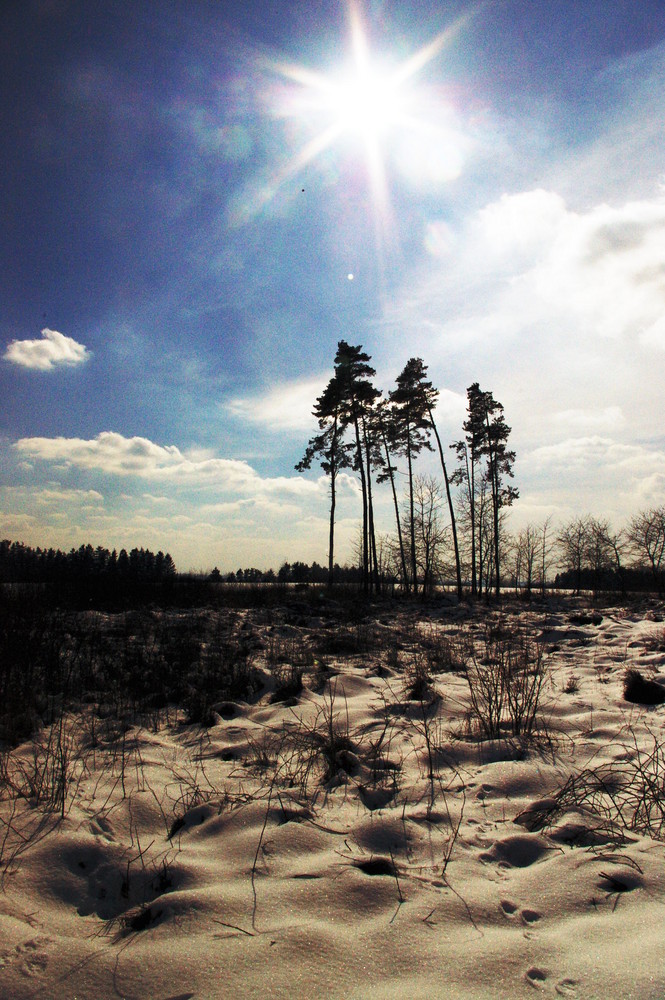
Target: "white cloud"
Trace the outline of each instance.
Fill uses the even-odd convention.
[[[312,414],[313,406],[325,387],[327,380],[323,377],[281,383],[259,396],[232,399],[225,404],[226,411],[237,418],[251,423],[264,425],[267,429],[278,432],[285,430],[302,430],[307,431],[317,426]]]
[[[42,331],[42,339],[26,340],[14,340],[9,343],[4,355],[5,360],[26,368],[42,371],[49,371],[62,366],[75,366],[83,363],[89,359],[90,353],[84,345],[78,343],[74,339],[56,331],[47,328]]]
[[[515,469],[515,483],[520,490],[520,497],[510,512],[511,531],[529,522],[542,522],[546,516],[553,515],[555,526],[587,512],[607,519],[618,529],[640,510],[661,504],[665,491],[665,455],[662,446],[622,442],[608,435],[591,433],[585,436],[571,437],[528,451],[518,453]]]
[[[436,406],[433,412],[434,419],[437,424],[448,424],[452,423],[459,424],[465,419],[467,403],[466,395],[441,388]]]
[[[534,450],[525,456],[521,463],[521,470],[533,484],[535,475],[539,482],[552,484],[550,492],[574,510],[591,510],[625,518],[644,507],[661,503],[665,487],[665,451],[639,444],[621,442],[598,434],[567,439]]]
[[[143,437],[128,438],[113,432],[102,432],[95,439],[34,437],[21,439],[13,445],[17,451],[33,459],[123,476],[135,476],[159,480],[198,479],[223,479],[229,483],[246,484],[257,475],[245,461],[216,459],[200,451],[191,456],[182,452],[175,446],[160,446]]]
[[[0,535],[4,538],[13,538],[20,540],[22,534],[35,528],[38,522],[34,515],[8,510],[0,510]]]
[[[611,438],[594,435],[567,439],[554,444],[535,449],[529,457],[535,462],[555,468],[561,466],[568,467],[573,466],[585,468],[599,466],[605,468],[620,468],[625,470],[646,471],[650,469],[662,468],[665,464],[665,456],[662,452],[651,450],[641,446],[618,442]]]
[[[602,203],[582,214],[569,209],[559,194],[537,190],[503,197],[480,212],[469,234],[471,241],[490,250],[497,271],[504,274],[508,282],[496,289],[495,305],[517,333],[534,321],[562,327],[579,328],[587,334],[611,338],[637,337],[650,346],[665,348],[661,318],[665,304],[665,198],[631,202],[616,208]]]
[[[557,234],[565,218],[566,210],[565,202],[561,196],[552,192],[537,189],[512,195],[504,194],[499,199],[480,210],[474,223],[479,237],[494,257],[514,264],[516,258],[524,257],[531,262],[538,257]]]
[[[102,432],[95,439],[34,437],[20,439],[13,446],[19,453],[44,462],[56,463],[56,467],[84,469],[119,476],[135,476],[142,479],[193,486],[211,484],[223,489],[249,494],[280,493],[303,496],[321,492],[318,483],[299,477],[285,477],[263,478],[246,462],[241,460],[217,458],[211,452],[201,449],[183,452],[175,446],[160,446],[143,437],[127,438],[115,432]]]
[[[544,342],[575,343],[612,339],[633,345],[636,339],[647,349],[665,349],[665,198],[660,193],[649,200],[633,201],[616,207],[601,203],[584,212],[572,211],[558,193],[538,189],[501,197],[484,208],[458,230],[455,255],[437,265],[430,256],[419,280],[411,278],[399,297],[386,311],[384,326],[394,330],[396,339],[418,348],[435,340],[438,351],[450,356],[469,357],[469,347],[499,355],[507,345],[519,339],[528,354]]]

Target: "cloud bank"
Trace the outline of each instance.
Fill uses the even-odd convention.
[[[217,458],[210,451],[195,449],[185,452],[174,446],[163,446],[139,436],[127,438],[120,434],[108,431],[100,433],[95,439],[31,437],[18,440],[12,447],[22,456],[69,468],[73,467],[118,476],[134,476],[150,480],[191,486],[209,484],[228,490],[253,493],[282,492],[299,495],[319,493],[320,485],[300,477],[284,477],[264,478],[244,460]]]

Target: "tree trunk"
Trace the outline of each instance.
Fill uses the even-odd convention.
[[[410,428],[407,424],[407,454],[409,485],[410,532],[411,558],[411,562],[413,586],[413,590],[414,596],[418,591],[417,567],[415,533],[415,518],[413,488],[413,474],[411,450]]]
[[[461,572],[461,567],[454,509],[450,488],[450,484],[439,434],[433,419],[431,408],[428,407],[429,418],[437,442],[443,474],[450,516],[453,539],[456,568],[456,577],[458,598],[461,600],[463,596]]]
[[[362,425],[366,459],[367,492],[368,504],[369,561],[370,571],[370,591],[380,592],[380,586],[378,568],[378,563],[373,512],[373,505],[371,475],[371,468],[370,445],[367,430],[366,422],[363,416]]]
[[[334,536],[335,514],[336,497],[335,476],[331,474],[331,502],[330,515],[329,538],[328,571],[328,588],[331,589],[333,585],[334,549]]]
[[[487,441],[488,457],[490,465],[490,474],[492,498],[492,505],[494,536],[495,587],[496,596],[500,597],[500,565],[499,542],[499,484],[498,479],[497,456],[492,444],[489,420],[489,415],[486,413]]]
[[[330,477],[331,481],[330,486],[331,497],[329,539],[328,568],[328,588],[332,589],[333,584],[334,562],[334,538],[335,518],[336,496],[336,482],[337,468],[335,454],[337,443],[337,417],[334,419],[333,440],[331,448]]]
[[[471,459],[471,466],[469,471],[468,452],[467,454],[467,480],[469,484],[470,513],[471,529],[471,571],[472,575],[471,584],[471,592],[473,597],[476,597],[478,592],[477,581],[477,575],[476,526],[475,495],[475,462],[473,453]]]
[[[363,561],[362,572],[362,586],[365,593],[369,593],[369,557],[368,534],[368,498],[364,462],[362,452],[361,439],[357,415],[354,415],[354,424],[356,439],[356,452],[358,468],[360,473],[361,481],[363,512],[363,518],[362,531],[363,535],[362,550],[362,557]]]
[[[394,505],[401,562],[405,592],[408,594],[410,590],[406,564],[398,501],[393,472],[393,468],[391,464],[389,447],[382,422],[381,427],[382,438],[386,455],[387,468],[390,481]]]

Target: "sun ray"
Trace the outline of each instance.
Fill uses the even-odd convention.
[[[407,60],[399,67],[395,75],[395,84],[401,85],[424,69],[426,65],[437,57],[445,47],[450,44],[462,25],[463,21],[459,20],[451,27],[441,32],[433,39]]]

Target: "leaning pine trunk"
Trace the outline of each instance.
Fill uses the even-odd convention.
[[[412,569],[413,588],[414,596],[418,591],[417,566],[415,534],[415,518],[413,488],[413,475],[411,449],[410,429],[407,425],[407,451],[409,486],[410,520],[411,565]]]
[[[395,512],[400,555],[405,593],[409,594],[410,589],[409,582],[406,566],[406,563],[399,511],[399,507],[393,472],[393,468],[391,464],[390,453],[383,423],[381,421],[381,428],[382,438],[386,455],[386,465],[390,480]]]
[[[370,591],[373,590],[378,594],[380,589],[376,543],[373,512],[372,486],[371,483],[371,466],[370,451],[366,425],[363,417],[363,435],[365,447],[366,462],[368,512],[369,554],[370,580]]]
[[[431,408],[428,408],[430,423],[434,432],[438,447],[443,474],[450,516],[453,539],[456,568],[456,577],[458,598],[461,600],[463,595],[459,549],[454,510],[450,488],[450,484],[439,434],[433,419]]]
[[[486,413],[488,454],[490,466],[490,476],[491,480],[494,536],[495,585],[495,592],[497,597],[500,597],[499,525],[499,484],[498,479],[497,456],[492,446],[492,444],[489,421],[489,415]]]
[[[363,549],[362,556],[363,560],[362,575],[362,582],[363,590],[367,593],[369,590],[369,557],[368,534],[368,500],[366,478],[362,451],[360,434],[357,415],[354,415],[354,424],[356,439],[356,456],[361,479],[361,483],[363,510]]]
[[[336,496],[335,479],[335,475],[331,473],[331,501],[330,516],[329,539],[328,576],[328,587],[332,588],[333,584],[334,562],[334,536],[335,514]]]

